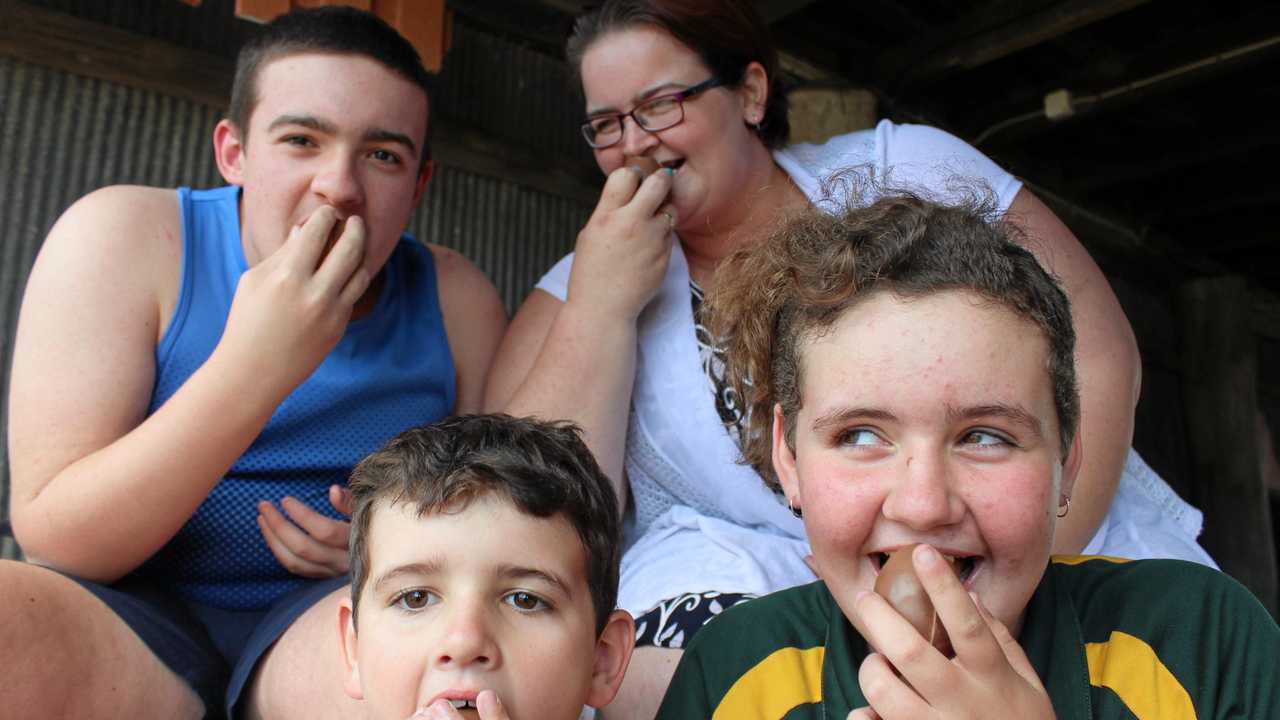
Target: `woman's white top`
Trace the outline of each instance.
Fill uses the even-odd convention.
[[[628,518],[627,549],[623,559],[619,605],[635,614],[688,592],[717,591],[763,594],[816,579],[803,558],[809,553],[802,524],[749,466],[738,463],[741,451],[715,410],[712,385],[702,367],[694,327],[689,271],[680,243],[675,243],[662,287],[639,317],[636,371],[624,461],[636,515]],[[935,128],[881,122],[873,129],[836,137],[821,145],[797,144],[775,152],[773,157],[816,206],[832,210],[829,192],[858,192],[865,203],[875,200],[876,188],[906,189],[939,201],[973,194],[975,179],[996,198],[999,213],[1005,212],[1023,184],[963,141]],[[1134,558],[1173,557],[1215,566],[1195,541],[1203,524],[1201,513],[1183,500],[1131,450],[1112,507],[1085,553]],[[536,287],[563,301],[567,298],[572,253],[549,270]],[[859,181],[826,188],[823,184],[834,172],[852,169]]]

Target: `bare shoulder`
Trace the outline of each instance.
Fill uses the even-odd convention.
[[[428,243],[428,247],[435,260],[441,310],[457,373],[458,395],[455,413],[477,412],[482,408],[485,379],[506,327],[506,311],[496,289],[485,273],[463,255],[452,249]]]
[[[153,273],[157,268],[147,261],[180,260],[182,225],[177,193],[171,189],[136,186],[111,186],[90,193],[68,208],[51,229],[42,252],[55,254],[64,261],[89,260],[100,267],[102,262],[110,262],[111,269],[128,271],[132,267],[140,273]]]
[[[480,312],[490,312],[495,308],[501,309],[502,305],[496,289],[485,273],[470,260],[456,250],[427,242],[427,246],[432,255],[436,266],[437,282],[440,289],[442,303],[448,305],[465,305],[476,304],[481,307],[469,309]]]

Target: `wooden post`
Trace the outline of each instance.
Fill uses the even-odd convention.
[[[1230,277],[1194,279],[1179,288],[1179,311],[1182,321],[1182,382],[1193,471],[1194,498],[1204,513],[1205,525],[1201,542],[1223,569],[1251,590],[1274,616],[1280,613],[1277,603],[1277,567],[1268,494],[1260,471],[1260,450],[1255,429],[1258,409],[1257,341],[1248,321],[1252,302],[1245,278]]]

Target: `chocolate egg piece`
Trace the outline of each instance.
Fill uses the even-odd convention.
[[[637,168],[645,178],[656,171],[661,167],[655,160],[647,156],[625,156],[623,165]]]
[[[912,552],[916,546],[912,545],[891,553],[877,577],[874,589],[926,639],[945,656],[952,656],[951,643],[941,622],[937,616],[931,601],[914,570],[911,558]],[[955,561],[947,558],[954,572]]]

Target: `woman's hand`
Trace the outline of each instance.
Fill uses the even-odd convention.
[[[858,629],[877,652],[870,653],[859,670],[859,684],[871,707],[855,709],[848,716],[848,720],[894,720],[911,718],[964,719],[999,716],[1036,720],[1056,718],[1048,694],[1024,652],[1003,623],[986,612],[976,597],[968,593],[934,548],[920,546],[913,555],[915,569],[951,639],[956,655],[952,660],[943,656],[882,598],[872,592],[861,592],[853,604]]]
[[[587,303],[598,312],[633,321],[656,293],[666,272],[677,219],[674,208],[666,201],[671,189],[671,170],[662,169],[645,177],[637,168],[626,166],[612,172],[607,179],[598,204],[590,219],[578,235],[573,266],[570,276],[567,303]]]

